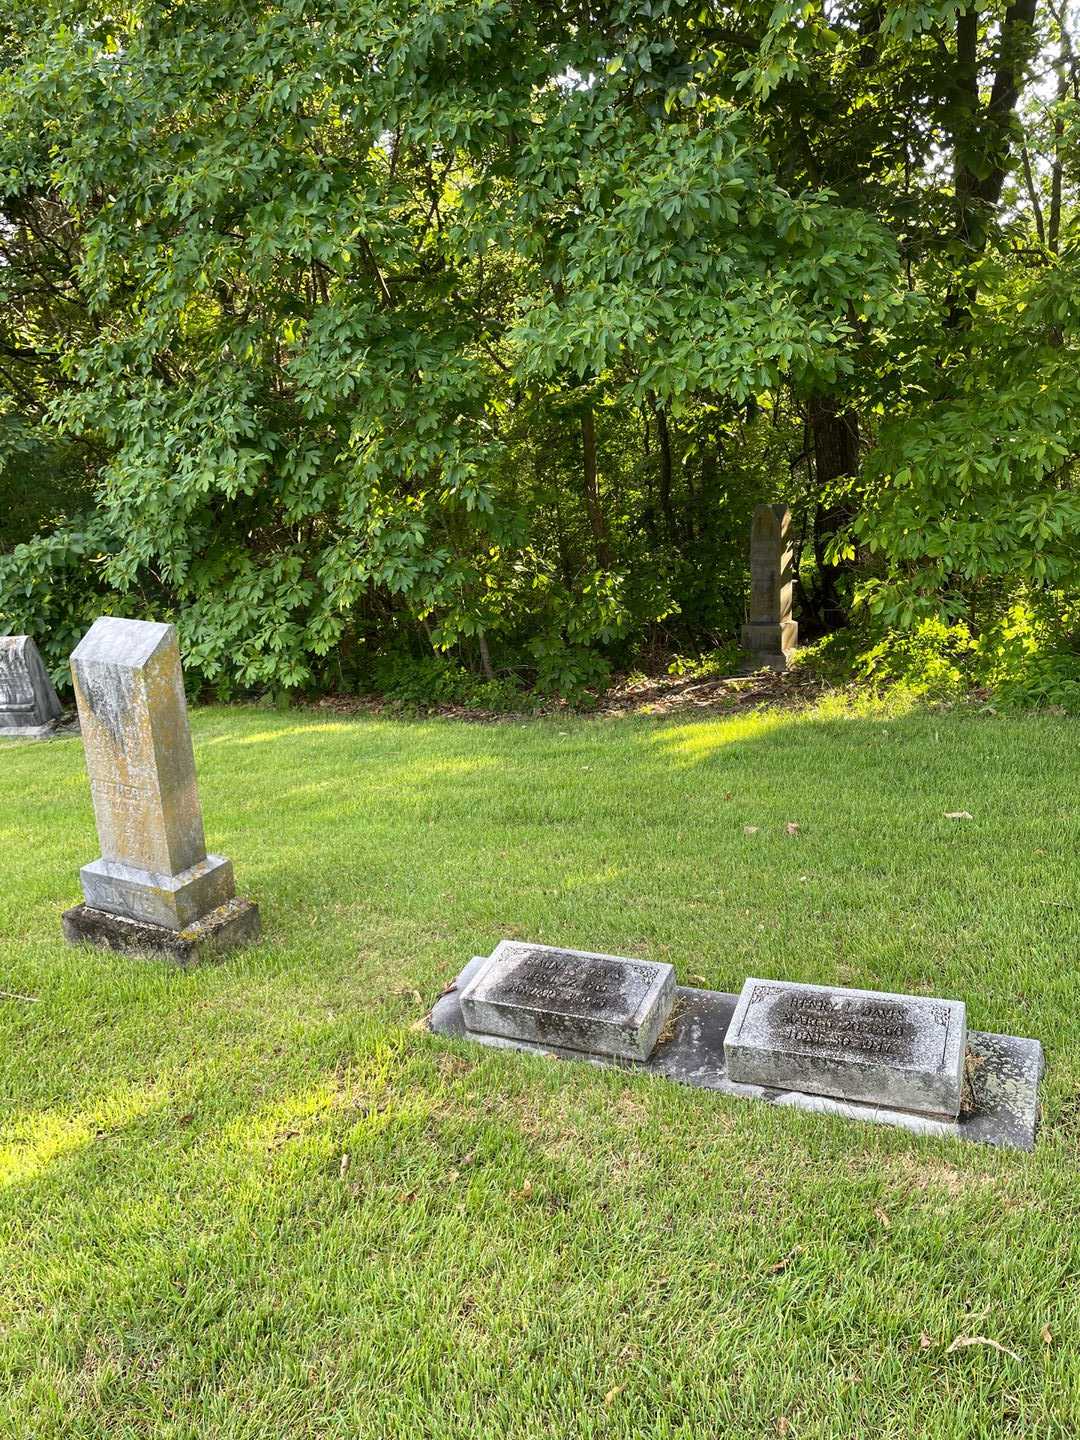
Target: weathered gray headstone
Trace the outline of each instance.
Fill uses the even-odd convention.
[[[0,738],[39,738],[49,734],[62,714],[61,704],[33,640],[26,636],[0,637]]]
[[[672,965],[504,940],[459,996],[466,1026],[472,1031],[593,1053],[642,1060],[649,1056],[670,1013],[674,991],[674,971]]]
[[[165,932],[160,946],[187,960],[194,941],[205,938],[197,929],[213,917],[215,948],[258,934],[257,910],[247,901],[236,901],[231,860],[206,851],[176,632],[172,625],[107,617],[98,620],[72,653],[71,664],[102,857],[79,872],[86,904],[65,915],[65,932],[71,940],[87,939],[124,948],[153,943],[155,928]],[[182,934],[179,948],[168,941],[174,934]],[[109,916],[128,924],[112,925]]]
[[[872,1103],[888,1108],[956,1118],[961,1106],[967,1036],[965,1007],[963,1002],[752,979],[746,981],[723,1044],[731,1081]]]
[[[790,537],[790,513],[784,504],[758,506],[754,512],[751,535],[751,585],[748,623],[743,626],[742,643],[757,665],[782,670],[786,668],[789,654],[797,645],[798,627],[792,616],[793,558]]]

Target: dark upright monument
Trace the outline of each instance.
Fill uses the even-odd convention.
[[[797,645],[798,625],[792,618],[793,559],[790,541],[790,513],[785,504],[757,506],[753,517],[751,537],[751,578],[749,618],[742,631],[742,646],[750,653],[755,669],[765,666],[777,670],[786,670],[790,654]]]

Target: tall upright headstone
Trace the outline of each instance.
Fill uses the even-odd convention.
[[[221,948],[255,938],[259,930],[258,910],[250,901],[236,900],[231,860],[207,854],[176,632],[172,625],[106,617],[97,620],[72,654],[71,662],[101,855],[79,872],[86,904],[64,914],[64,931],[71,941],[89,940],[119,948],[162,949],[183,962],[195,959],[203,948]]]
[[[50,733],[63,713],[61,704],[34,642],[29,636],[0,637],[0,738],[42,738]]]
[[[750,652],[755,665],[781,670],[787,667],[789,655],[797,645],[798,627],[792,616],[793,560],[790,536],[790,512],[784,504],[759,505],[754,512],[751,535],[751,578],[749,616],[742,632],[743,648]]]

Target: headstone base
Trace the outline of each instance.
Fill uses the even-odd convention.
[[[89,907],[125,915],[150,924],[181,930],[222,906],[235,896],[232,862],[222,856],[210,855],[201,862],[175,875],[161,875],[119,862],[99,859],[79,870],[85,902]]]
[[[31,726],[0,726],[0,740],[11,739],[18,739],[37,740],[49,738],[56,732],[57,725],[55,721],[43,725]]]
[[[772,669],[782,671],[788,667],[790,653],[797,647],[798,625],[795,621],[777,622],[749,622],[742,627],[742,646],[749,653],[756,669],[766,666]]]
[[[70,944],[91,944],[116,950],[158,954],[182,968],[188,968],[224,952],[256,941],[262,933],[258,905],[247,899],[233,899],[181,931],[130,919],[82,904],[63,913],[62,924],[64,937]]]

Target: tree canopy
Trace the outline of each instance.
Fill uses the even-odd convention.
[[[405,657],[451,655],[472,668],[570,691],[651,645],[705,647],[733,634],[742,611],[749,513],[761,499],[787,499],[796,514],[803,633],[824,634],[855,617],[872,639],[930,621],[978,637],[1016,633],[1021,612],[1032,644],[1075,650],[1080,573],[1080,309],[1078,223],[1080,77],[1068,0],[725,4],[655,0],[550,5],[511,0],[46,0],[13,0],[0,27],[0,482],[9,501],[0,529],[0,627],[34,634],[57,667],[88,620],[108,607],[178,618],[189,672],[219,691],[352,685]]]

